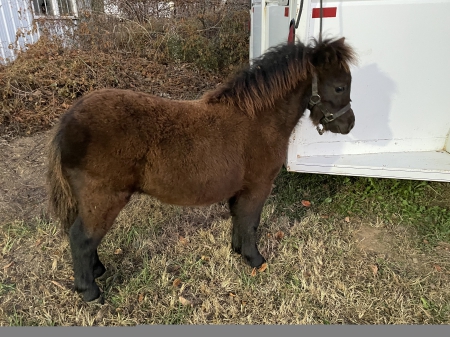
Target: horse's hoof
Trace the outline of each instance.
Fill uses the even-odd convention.
[[[88,302],[95,300],[100,297],[101,292],[100,289],[96,283],[94,281],[94,283],[87,286],[82,287],[78,286],[75,283],[75,290],[83,297],[83,301]]]
[[[258,256],[252,257],[244,257],[248,264],[253,268],[258,268],[262,266],[262,264],[266,262],[265,258],[260,254],[256,255]]]
[[[97,285],[96,285],[86,290],[82,291],[83,300],[86,302],[90,302],[95,300],[99,298],[101,294],[101,292]]]

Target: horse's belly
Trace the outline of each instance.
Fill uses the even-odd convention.
[[[205,206],[228,199],[234,195],[242,186],[242,180],[239,176],[229,177],[224,176],[220,179],[217,175],[214,179],[199,180],[181,179],[168,182],[163,179],[154,182],[143,191],[153,196],[165,203],[183,206]]]

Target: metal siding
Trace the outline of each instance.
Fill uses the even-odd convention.
[[[15,51],[19,49],[22,50],[29,44],[36,42],[39,37],[39,32],[32,29],[33,17],[31,2],[27,0],[0,0],[0,63],[6,63],[15,59]]]
[[[49,33],[52,34],[63,36],[68,32],[73,34],[73,29],[72,25],[67,25],[67,20],[72,20],[76,23],[77,6],[72,0],[71,5],[75,14],[73,17],[65,17],[51,16],[51,20],[46,21],[44,16],[38,16],[45,21],[33,22],[35,17],[31,0],[0,0],[0,63],[5,64],[15,60],[17,50],[24,51],[28,45],[34,43],[39,39],[43,22],[48,23]],[[49,0],[54,7],[58,2],[55,0]],[[60,12],[56,8],[54,12]]]

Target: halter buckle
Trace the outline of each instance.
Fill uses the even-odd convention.
[[[309,103],[313,106],[321,102],[321,98],[319,94],[315,94],[311,96],[310,99]]]
[[[325,116],[319,121],[323,124],[329,123],[335,120],[334,115],[331,113],[327,113],[329,114],[325,114]]]

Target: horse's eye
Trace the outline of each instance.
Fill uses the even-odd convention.
[[[339,87],[336,87],[335,90],[336,93],[343,93],[341,92],[345,91],[345,87],[343,86]]]

